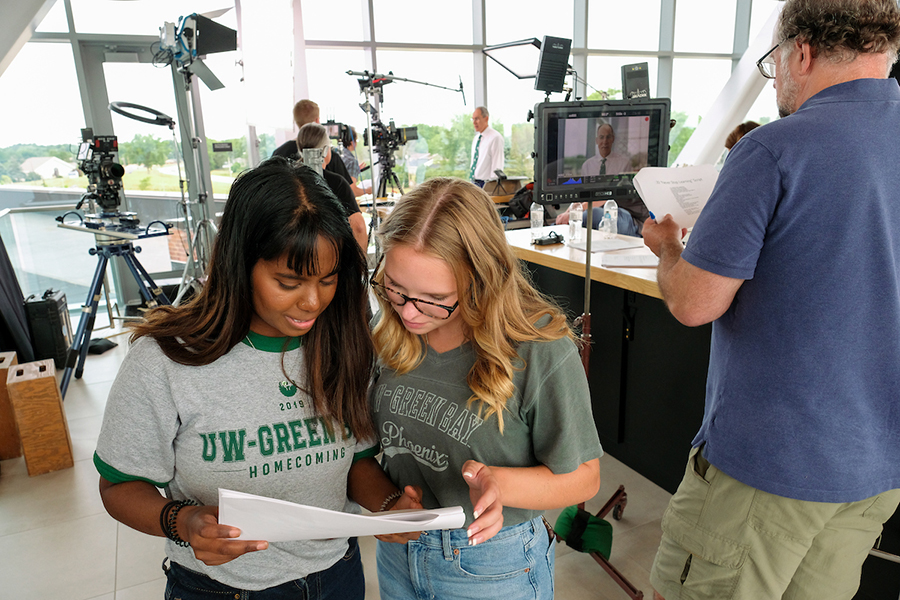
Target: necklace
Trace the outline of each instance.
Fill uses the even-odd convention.
[[[256,350],[256,348],[249,336],[250,335],[245,335],[245,339],[251,347],[252,348],[255,350]]]

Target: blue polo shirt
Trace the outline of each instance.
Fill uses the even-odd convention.
[[[693,445],[706,444],[704,455],[712,464],[743,483],[774,494],[808,501],[835,502],[857,501],[900,486],[900,146],[900,87],[895,80],[864,79],[831,86],[807,100],[795,114],[749,132],[732,150],[682,256],[693,265],[716,274],[745,280],[727,312],[714,323],[704,419]]]

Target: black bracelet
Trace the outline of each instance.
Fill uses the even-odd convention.
[[[180,501],[169,501],[163,508],[160,514],[160,525],[163,532],[167,538],[173,541],[177,546],[188,547],[189,543],[180,537],[178,533],[176,524],[178,512],[185,506],[195,506],[199,504],[192,500],[184,500]]]

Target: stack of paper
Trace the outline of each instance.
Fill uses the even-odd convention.
[[[389,511],[367,515],[358,515],[328,510],[220,488],[219,493],[219,523],[239,528],[243,534],[236,539],[263,540],[271,542],[388,534],[440,529],[454,529],[462,527],[465,521],[465,514],[461,506],[428,510]]]
[[[622,268],[633,267],[650,267],[654,268],[658,266],[659,258],[652,254],[604,254],[601,260],[602,267]]]
[[[641,239],[628,236],[623,236],[610,239],[603,239],[599,233],[595,233],[592,237],[591,244],[591,252],[605,252],[624,249],[641,247],[644,245]],[[577,242],[566,242],[571,247],[582,250],[586,250],[586,240]]]
[[[701,165],[675,168],[647,167],[638,172],[633,181],[634,187],[649,210],[659,220],[669,213],[680,227],[689,228],[693,226],[710,196],[719,174],[712,165]]]

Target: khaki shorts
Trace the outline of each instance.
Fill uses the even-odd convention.
[[[862,563],[881,532],[883,523],[893,514],[900,502],[900,490],[892,490],[862,501],[842,504],[801,501],[762,492],[739,482],[709,464],[695,447],[690,454],[685,476],[662,519],[663,536],[651,573],[651,584],[667,600],[692,599],[734,599],[761,600],[782,598],[819,600],[852,598],[858,588]]]

